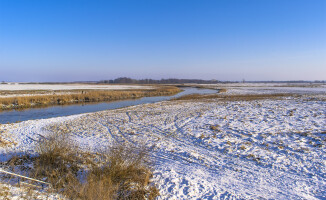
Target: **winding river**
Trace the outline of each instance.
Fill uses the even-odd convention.
[[[13,123],[19,121],[24,121],[28,120],[49,118],[56,117],[65,116],[84,113],[95,112],[105,110],[115,109],[130,106],[149,103],[153,103],[168,100],[186,95],[193,94],[211,94],[216,93],[219,91],[210,89],[186,88],[182,88],[184,91],[172,96],[142,97],[144,98],[129,100],[109,102],[95,103],[79,104],[58,106],[54,106],[43,108],[35,108],[23,110],[16,110],[6,111],[0,112],[0,124],[9,123]]]

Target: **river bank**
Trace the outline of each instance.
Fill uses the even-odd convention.
[[[16,96],[2,96],[0,99],[0,111],[18,109],[37,108],[50,106],[57,105],[63,105],[83,103],[96,102],[104,102],[121,100],[134,99],[145,97],[158,96],[164,96],[173,95],[178,93],[183,90],[173,86],[152,86],[152,88],[139,89],[117,90],[100,90],[82,89],[62,91],[59,92],[53,91],[50,95],[49,92],[42,94],[43,91],[33,91],[32,95],[27,95],[27,96],[16,94]]]

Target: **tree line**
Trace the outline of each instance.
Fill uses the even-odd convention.
[[[111,80],[102,80],[98,82],[101,83],[112,83],[135,84],[181,84],[188,83],[207,84],[212,84],[219,83],[222,81],[214,80],[210,80],[192,79],[179,79],[173,78],[156,80],[152,79],[139,79],[139,80],[126,77],[122,77]]]

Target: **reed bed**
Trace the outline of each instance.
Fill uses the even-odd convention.
[[[204,95],[198,94],[193,94],[187,95],[174,99],[175,100],[200,100],[217,99],[227,101],[249,101],[253,100],[272,99],[278,99],[286,97],[295,97],[299,95],[290,94],[286,94],[280,93],[282,94],[259,94],[251,95],[253,94],[243,95],[230,95],[212,94],[208,94]]]
[[[172,95],[177,93],[181,91],[179,88],[171,86],[164,86],[153,89],[145,90],[112,90],[108,91],[102,90],[82,90],[71,92],[64,94],[40,95],[29,96],[9,97],[0,98],[0,110],[21,109],[36,107],[41,107],[55,105],[61,105],[79,103],[91,102],[114,101],[119,100],[134,99],[144,97],[157,96]]]

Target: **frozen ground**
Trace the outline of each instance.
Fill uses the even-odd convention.
[[[301,94],[321,94],[326,95],[326,87],[307,88],[305,87],[262,87],[256,88],[258,87],[228,87],[226,93],[224,93],[228,95],[243,94],[271,94],[282,93]]]
[[[295,84],[281,83],[234,83],[230,84],[221,84],[205,85],[208,87],[220,88],[224,88],[227,90],[225,94],[229,95],[246,94],[270,94],[281,93],[304,94],[321,94],[326,95],[326,84],[321,84],[299,83]]]
[[[3,90],[7,90],[11,91],[18,90],[80,90],[84,89],[86,90],[90,89],[103,90],[114,90],[135,89],[145,89],[152,88],[148,86],[132,85],[108,85],[88,84],[0,84],[0,91]]]
[[[0,183],[0,199],[3,200],[8,200],[35,199],[58,199],[58,200],[62,199],[59,195],[46,193],[37,191],[36,190],[32,190],[27,187],[23,188],[25,187],[12,186],[14,185]]]
[[[130,85],[111,85],[89,84],[21,84],[15,83],[17,84],[0,84],[0,98],[3,97],[15,97],[20,96],[43,95],[52,95],[54,91],[58,94],[62,94],[73,93],[74,90],[117,90],[140,89],[152,89],[153,87],[152,86]],[[33,91],[33,93],[28,93],[28,91]],[[23,91],[27,91],[27,93],[25,92]]]
[[[76,142],[85,150],[92,152],[99,151],[114,141],[126,144],[145,144],[153,149],[152,155],[155,160],[154,180],[159,187],[161,195],[159,199],[326,199],[326,101],[309,98],[309,94],[301,97],[289,97],[279,100],[234,101],[222,102],[214,99],[199,101],[173,101],[142,105],[108,111],[64,117],[29,121],[13,124],[0,125],[0,155],[2,160],[7,160],[12,154],[27,151],[33,154],[33,145],[40,135],[45,135],[59,127],[65,126]],[[320,91],[317,95],[325,95]]]

